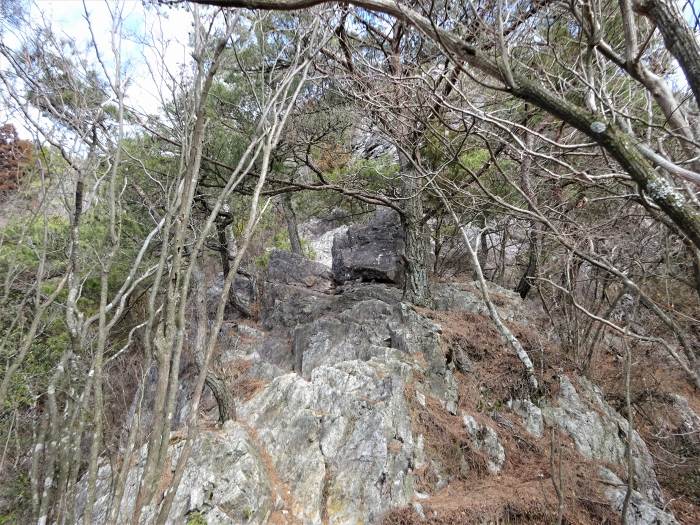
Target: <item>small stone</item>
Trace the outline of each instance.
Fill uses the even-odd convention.
[[[426,518],[423,509],[422,505],[419,503],[413,503],[413,508],[416,513],[423,520],[427,519]]]

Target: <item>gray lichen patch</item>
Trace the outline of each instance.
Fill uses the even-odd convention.
[[[679,206],[685,203],[685,197],[674,188],[668,181],[661,177],[653,177],[648,183],[646,189],[649,194],[653,199],[670,201],[674,205]]]
[[[599,121],[595,121],[591,123],[590,128],[592,132],[597,133],[602,133],[607,129],[607,125],[603,122]]]

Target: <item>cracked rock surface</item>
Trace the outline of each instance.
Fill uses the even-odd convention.
[[[210,420],[199,432],[169,517],[169,523],[187,523],[195,518],[210,524],[380,524],[386,512],[403,506],[427,517],[427,491],[437,492],[452,481],[447,475],[422,486],[418,474],[429,464],[440,474],[440,460],[426,443],[428,433],[416,423],[415,411],[439,409],[456,421],[460,436],[486,458],[487,476],[507,475],[513,449],[506,449],[507,435],[515,426],[487,422],[485,414],[467,413],[460,406],[456,374],[471,374],[470,368],[448,360],[441,326],[401,300],[401,290],[388,284],[348,282],[339,286],[326,267],[286,253],[273,254],[260,299],[260,325],[226,322],[220,336],[219,359],[223,366],[242,363],[255,387],[244,397],[232,386],[237,397],[237,421],[214,427],[217,414],[213,404],[208,413]],[[507,404],[512,418],[533,439],[543,438],[546,424],[569,435],[580,455],[603,464],[622,466],[625,460],[625,420],[605,401],[600,390],[586,380],[559,377],[559,391],[554,400],[535,403],[518,397]],[[676,524],[672,515],[661,510],[661,494],[647,447],[636,432],[633,436],[637,484],[629,524]],[[438,308],[480,315],[478,290],[443,284],[434,288]],[[146,453],[142,450],[128,477],[121,515],[130,515]],[[620,511],[626,487],[610,469],[601,470],[610,507]],[[106,461],[100,470],[97,508],[105,508],[110,496],[111,471]],[[505,319],[523,318],[524,312],[509,292],[493,289],[503,297],[500,309],[511,313]],[[171,435],[168,463],[173,469],[182,448],[182,433]],[[142,523],[150,523],[158,510],[155,505],[144,509]]]

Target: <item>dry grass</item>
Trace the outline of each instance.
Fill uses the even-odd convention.
[[[674,406],[671,394],[679,394],[686,398],[691,409],[700,414],[700,397],[682,372],[668,360],[663,349],[641,344],[632,349],[634,360],[632,371],[630,392],[633,408],[633,420],[635,428],[641,435],[654,459],[657,478],[672,511],[680,523],[692,525],[700,522],[700,435],[681,430],[681,422]],[[622,361],[618,357],[622,351],[609,343],[607,351],[600,351],[593,373],[595,382],[603,389],[607,401],[624,416],[626,416]]]
[[[236,397],[245,401],[249,400],[267,384],[264,381],[253,376],[250,372],[252,361],[241,359],[236,359],[223,366],[223,374],[227,379]]]
[[[450,524],[483,523],[551,523],[556,520],[557,499],[552,480],[550,438],[535,439],[520,427],[519,418],[509,415],[504,406],[508,399],[525,395],[527,387],[521,364],[505,345],[487,317],[461,312],[444,312],[422,311],[441,325],[445,352],[448,357],[459,349],[472,361],[472,371],[466,374],[456,373],[459,392],[459,410],[472,415],[479,423],[495,429],[506,452],[506,462],[500,475],[494,476],[487,474],[486,459],[481,452],[473,449],[460,417],[448,413],[438,401],[427,396],[425,407],[417,402],[415,385],[406,386],[406,393],[416,434],[423,434],[426,456],[434,459],[416,472],[416,487],[421,492],[433,495],[420,502],[426,518],[422,519],[412,507],[395,509],[385,515],[383,523],[390,525],[411,525],[415,523]],[[568,438],[561,435],[563,490],[565,496],[564,523],[588,525],[619,522],[603,494],[604,486],[596,480],[599,465],[581,458]],[[551,398],[558,390],[558,374],[572,371],[572,364],[561,361],[555,347],[544,348],[540,369],[541,395]],[[532,352],[538,339],[536,327],[509,324],[524,345]],[[441,490],[436,489],[440,477],[449,479],[449,484]]]
[[[426,492],[432,492],[438,479],[442,476],[446,476],[450,479],[479,479],[486,475],[486,458],[482,453],[473,449],[460,417],[451,414],[441,406],[439,402],[430,396],[426,397],[426,408],[418,402],[414,386],[408,384],[405,389],[405,396],[408,402],[415,433],[424,435],[424,443],[426,456],[435,460],[437,464],[429,463],[416,471],[416,478],[418,490]],[[441,472],[435,471],[437,467]]]
[[[498,410],[510,399],[521,398],[530,396],[527,377],[523,366],[510,347],[506,345],[490,318],[482,315],[465,312],[445,311],[435,311],[423,309],[421,314],[437,322],[442,328],[442,338],[445,354],[450,362],[459,351],[470,360],[473,366],[468,384],[472,387],[471,391],[462,392],[461,399],[479,399],[478,410]],[[557,387],[559,374],[575,372],[574,363],[562,357],[562,353],[558,346],[540,337],[536,326],[512,322],[508,322],[509,327],[528,353],[534,363],[540,384],[540,391],[535,395],[548,398]]]
[[[390,511],[383,518],[383,525],[410,525],[422,523],[446,525],[469,524],[532,524],[555,523],[557,514],[556,498],[550,479],[544,476],[531,479],[518,474],[488,478],[478,481],[469,480],[452,483],[436,494],[420,503],[426,519],[422,519],[412,507],[397,508]],[[593,525],[618,523],[619,519],[602,498],[585,487],[579,487],[573,484],[565,503],[563,519],[563,523],[574,525]],[[573,488],[579,491],[575,496]]]

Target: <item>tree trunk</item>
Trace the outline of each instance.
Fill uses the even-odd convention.
[[[195,287],[194,294],[196,326],[195,336],[192,347],[195,363],[199,373],[205,372],[205,383],[214,395],[219,411],[219,422],[223,424],[228,420],[235,420],[236,415],[235,408],[235,400],[232,390],[225,379],[213,369],[213,366],[206,364],[205,348],[209,323],[203,274],[197,269],[195,274]]]
[[[528,236],[529,246],[528,265],[515,290],[524,300],[532,286],[532,280],[537,274],[537,266],[539,245],[537,231],[537,221],[531,220],[529,226]],[[528,205],[528,209],[532,211],[535,204],[536,206],[536,197],[532,189],[530,181],[531,157],[529,154],[525,154],[521,163],[520,172],[521,185],[525,194],[531,202]],[[529,132],[524,137],[526,148],[531,151],[533,147],[533,137]]]
[[[403,205],[401,221],[405,239],[404,268],[404,300],[419,306],[429,306],[431,302],[429,289],[427,263],[428,253],[423,216],[421,179],[413,168],[410,161],[403,152],[399,151],[399,160],[401,172]]]
[[[217,221],[216,226],[217,234],[219,245],[219,250],[221,259],[223,276],[224,280],[228,276],[230,269],[230,263],[229,259],[230,255],[229,246],[229,241],[226,229],[226,224]]]
[[[692,30],[684,19],[675,2],[671,0],[638,0],[635,4],[635,10],[646,16],[654,23],[661,33],[666,47],[678,61],[695,96],[696,101],[700,106],[700,46]]]
[[[516,292],[519,293],[522,299],[526,298],[532,286],[532,279],[537,275],[537,263],[538,241],[537,235],[535,229],[531,227],[528,234],[529,242],[529,247],[528,264],[524,273],[515,289]]]
[[[290,249],[293,254],[303,255],[302,247],[299,235],[296,215],[294,210],[290,193],[284,193],[282,197],[282,207],[286,222],[290,244]]]
[[[227,421],[236,419],[235,401],[232,389],[223,378],[216,374],[213,370],[209,369],[206,373],[205,383],[212,392],[216,400],[219,411],[219,423],[223,424]]]
[[[223,280],[225,281],[229,274],[230,270],[230,260],[231,254],[235,251],[234,244],[227,231],[227,225],[221,222],[217,222],[216,227],[222,266]],[[241,313],[244,317],[252,317],[252,312],[237,298],[236,293],[235,286],[232,286],[229,291],[228,303]]]
[[[477,257],[479,265],[486,279],[488,279],[486,273],[488,258],[488,240],[486,230],[486,221],[484,216],[480,215],[479,227],[483,231],[479,237],[479,243],[475,248],[477,251]],[[475,281],[478,277],[478,272],[472,263],[472,277]]]

